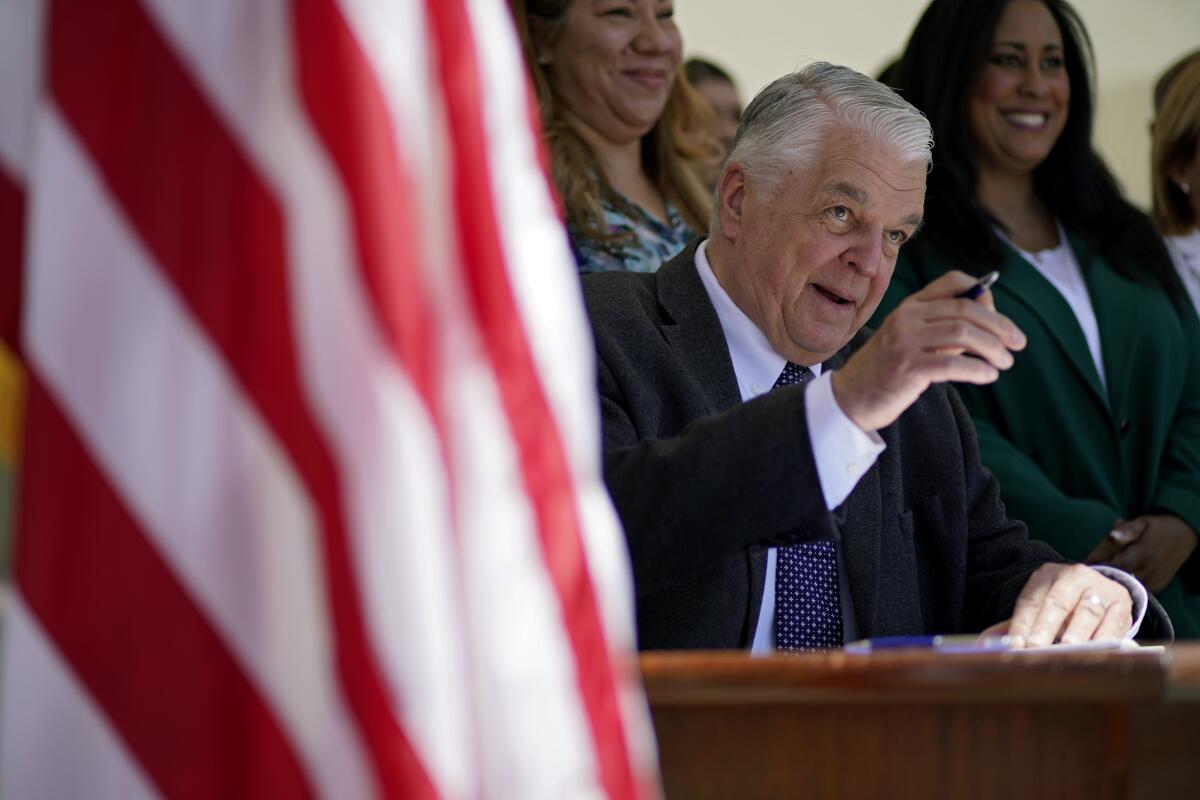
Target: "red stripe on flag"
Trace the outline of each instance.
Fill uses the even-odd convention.
[[[163,796],[183,798],[246,797],[304,797],[313,794],[290,744],[219,638],[118,499],[41,383],[30,373],[27,425],[27,446],[23,466],[15,560],[16,577],[27,604]]]
[[[433,796],[434,789],[394,716],[392,701],[366,631],[350,553],[341,486],[336,466],[304,399],[293,341],[281,210],[176,57],[137,3],[130,0],[103,2],[55,2],[51,15],[49,77],[53,94],[134,228],[238,377],[299,471],[319,513],[341,686],[359,726],[382,787],[389,796]]]
[[[328,0],[298,0],[292,4],[300,97],[347,191],[358,267],[372,308],[393,355],[404,368],[435,428],[442,464],[450,464],[447,425],[438,400],[442,366],[438,354],[438,335],[422,276],[423,249],[417,186],[401,166],[379,83],[338,6]],[[451,495],[456,491],[452,469],[447,474]]]
[[[437,47],[437,66],[444,92],[451,136],[454,195],[459,240],[468,285],[481,334],[499,384],[503,405],[518,447],[523,481],[534,507],[543,554],[563,612],[574,655],[582,695],[592,732],[603,785],[610,799],[638,796],[618,702],[614,671],[586,561],[574,489],[562,442],[540,380],[521,317],[510,287],[492,197],[489,159],[478,59],[465,6],[461,0],[425,0]]]
[[[427,3],[427,12],[437,25],[436,42],[442,54],[441,93],[450,107],[456,171],[457,226],[484,338],[499,379],[506,411],[520,448],[523,477],[537,514],[544,554],[565,615],[605,788],[613,799],[635,796],[609,655],[587,571],[568,469],[507,282],[492,208],[473,47],[461,6],[440,1]],[[395,142],[384,99],[363,54],[334,6],[315,1],[296,4],[302,90],[316,125],[340,170],[355,208],[358,239],[366,281],[380,306],[380,317],[399,358],[416,374],[432,349],[421,299],[419,264],[403,224],[417,218],[399,161],[390,152]],[[433,382],[422,384],[425,401],[436,407]],[[379,153],[368,160],[356,149],[365,143]]]
[[[24,261],[25,194],[21,187],[7,171],[0,167],[0,338],[12,350],[19,352],[20,325]]]
[[[415,203],[420,194],[399,161],[379,84],[338,7],[328,0],[309,0],[293,4],[300,89],[305,106],[345,185],[353,211],[354,240],[368,297],[389,336],[389,342],[434,420],[444,444],[445,431],[436,401],[439,371],[435,327],[422,280],[422,231],[417,223],[421,212]]]

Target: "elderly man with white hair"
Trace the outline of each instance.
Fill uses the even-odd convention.
[[[585,278],[584,291],[596,337],[602,410],[605,479],[627,532],[637,591],[639,643],[642,648],[821,649],[866,636],[1005,632],[1016,647],[1134,636],[1170,637],[1170,623],[1152,603],[1136,580],[1114,569],[1067,564],[1006,515],[993,477],[980,465],[975,430],[948,381],[994,382],[1025,344],[1022,332],[995,310],[989,293],[964,298],[974,279],[962,273],[946,274],[900,306],[872,337],[862,329],[888,286],[898,251],[920,228],[933,136],[925,118],[894,92],[851,69],[818,63],[771,83],[747,108],[720,179],[709,231],[654,274],[605,274]]]

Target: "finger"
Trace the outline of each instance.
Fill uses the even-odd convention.
[[[1127,546],[1140,538],[1148,528],[1148,521],[1144,518],[1136,518],[1132,520],[1120,520],[1114,525],[1108,536],[1115,543],[1120,546]]]
[[[966,321],[989,333],[1001,341],[1006,348],[1022,350],[1026,343],[1026,338],[1018,326],[1010,319],[994,310],[991,304],[963,298],[944,298],[926,302],[919,307],[922,316],[929,323],[948,320]]]
[[[1108,606],[1100,623],[1091,637],[1096,640],[1105,639],[1124,639],[1133,623],[1132,612],[1132,601],[1117,600]]]
[[[1103,597],[1093,590],[1085,590],[1070,616],[1069,620],[1060,640],[1065,644],[1073,644],[1091,640],[1104,618],[1111,603],[1106,603]]]
[[[1052,582],[1039,569],[1026,584],[1016,602],[1008,633],[1012,646],[1018,648],[1024,646],[1037,618],[1039,610]]]
[[[1113,542],[1109,536],[1105,536],[1096,546],[1086,558],[1085,561],[1090,564],[1109,562],[1121,549],[1117,544]]]
[[[1112,565],[1125,571],[1140,575],[1150,566],[1153,555],[1153,548],[1143,539],[1135,542],[1114,555],[1111,561]]]
[[[978,639],[982,640],[993,637],[1005,636],[1009,631],[1011,619],[1007,619],[988,627],[980,633]]]
[[[1067,619],[1078,604],[1087,584],[1073,577],[1076,573],[1072,570],[1064,570],[1049,589],[1042,602],[1026,639],[1030,646],[1047,646],[1054,643],[1063,629]]]
[[[959,354],[937,353],[925,353],[913,360],[912,374],[921,378],[928,383],[952,382],[965,382],[980,385],[990,384],[999,378],[1000,371],[989,362],[983,359]]]
[[[919,291],[914,293],[913,296],[920,299],[928,299],[952,297],[970,288],[978,281],[977,277],[968,274],[960,270],[949,270],[925,286]]]
[[[922,329],[918,345],[927,351],[953,354],[970,353],[984,359],[999,369],[1008,369],[1014,362],[1013,355],[1005,344],[989,331],[965,320],[958,319],[928,322]]]

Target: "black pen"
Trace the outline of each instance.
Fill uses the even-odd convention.
[[[954,297],[975,300],[993,285],[994,285],[999,278],[999,272],[994,270],[984,276],[969,288]]]

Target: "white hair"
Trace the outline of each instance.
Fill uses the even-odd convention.
[[[774,81],[758,93],[743,113],[727,163],[739,163],[751,178],[758,196],[770,198],[777,191],[790,168],[807,168],[813,166],[824,148],[829,131],[839,129],[859,134],[869,143],[889,150],[903,163],[920,161],[929,170],[933,140],[931,125],[922,113],[887,86],[850,68],[823,62],[816,62]]]

